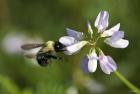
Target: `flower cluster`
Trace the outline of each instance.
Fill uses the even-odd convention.
[[[74,30],[67,28],[66,31],[68,35],[69,36],[62,36],[59,40],[59,42],[66,46],[65,51],[64,53],[67,55],[71,55],[78,52],[86,45],[90,45],[91,49],[90,47],[89,53],[82,59],[81,67],[82,69],[85,73],[94,72],[95,72],[97,68],[97,62],[99,61],[100,66],[103,72],[107,74],[109,74],[112,72],[116,71],[117,67],[116,63],[115,62],[112,58],[111,56],[105,55],[101,49],[99,48],[97,44],[100,39],[104,40],[102,41],[104,42],[112,47],[117,48],[125,48],[128,46],[129,42],[128,40],[123,39],[124,37],[124,32],[119,30],[120,26],[120,23],[119,23],[111,28],[109,29],[105,29],[107,28],[109,24],[108,19],[109,21],[109,15],[107,11],[101,11],[98,15],[96,19],[94,24],[97,29],[97,32],[93,32],[93,31],[89,22],[87,22],[88,32],[88,34],[85,34],[81,32],[78,32]],[[98,51],[98,55],[97,53]]]

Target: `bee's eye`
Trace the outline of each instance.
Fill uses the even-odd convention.
[[[60,51],[64,51],[65,46],[59,42],[55,42],[54,46],[55,50],[55,51],[59,52]]]

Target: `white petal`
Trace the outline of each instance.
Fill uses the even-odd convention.
[[[93,34],[93,30],[92,29],[89,21],[87,21],[88,30],[89,34],[93,35],[91,34]]]
[[[67,47],[66,48],[67,51],[66,52],[70,54],[68,55],[71,55],[77,52],[83,47],[87,44],[87,41],[81,41],[77,43]]]
[[[108,69],[107,64],[108,61],[106,56],[99,56],[99,63],[101,68],[104,73],[109,74],[110,74],[110,70]]]
[[[111,72],[112,72],[116,71],[117,67],[116,63],[111,56],[107,56],[109,63],[110,69],[111,67]]]
[[[68,36],[64,36],[60,38],[59,41],[61,43],[66,46],[68,46],[73,44],[78,41],[73,37]]]
[[[120,23],[119,23],[108,30],[111,32],[112,31],[113,32],[114,31],[118,31],[120,28]]]
[[[66,27],[66,31],[69,36],[73,37],[77,40],[82,40],[84,36],[85,35],[81,32],[78,32],[74,30],[67,28]]]
[[[88,64],[88,68],[89,72],[95,72],[97,67],[97,55],[95,51],[95,49],[91,50],[93,51],[88,55],[89,60]]]
[[[102,65],[100,62],[100,66],[102,70],[105,74],[110,74],[111,73],[110,70],[107,69],[107,66],[103,63]]]
[[[105,27],[108,27],[109,22],[108,24],[109,15],[107,11],[103,11],[99,13],[95,21],[95,27],[99,28],[98,29],[98,32],[101,32],[107,28]]]
[[[93,60],[89,60],[88,64],[88,68],[89,72],[95,72],[97,68],[97,59],[91,59]]]
[[[116,63],[115,62],[110,56],[105,56],[101,55],[99,56],[99,60],[100,66],[101,68],[104,73],[109,74],[112,72],[116,71],[117,67]]]
[[[115,31],[117,32],[114,32],[112,36],[109,38],[108,39],[109,42],[113,43],[123,38],[124,36],[124,32],[120,31]]]
[[[100,36],[103,37],[107,37],[112,36],[114,32],[119,31],[120,25],[120,23],[118,23],[118,24],[114,26],[108,30],[104,31],[102,35]]]
[[[105,41],[105,43],[115,48],[125,48],[129,45],[129,41],[124,39],[119,39],[118,41],[114,42],[109,42],[108,39],[108,37]]]
[[[88,68],[89,72],[95,72],[97,68],[97,59],[93,58],[95,59],[90,59],[88,63]]]
[[[63,53],[66,55],[70,55],[78,53],[80,50],[77,51],[73,53],[69,51],[64,51]]]

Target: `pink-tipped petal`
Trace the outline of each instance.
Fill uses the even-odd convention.
[[[66,31],[68,35],[69,36],[73,37],[77,40],[82,40],[84,36],[85,35],[81,32],[76,31],[68,28],[66,28]]]
[[[107,38],[108,42],[113,43],[114,43],[119,40],[123,38],[124,36],[124,32],[120,31],[118,31],[114,32],[114,34],[109,38]]]
[[[112,36],[114,32],[119,31],[120,25],[120,23],[118,23],[118,24],[114,26],[108,30],[107,30],[102,33],[101,37],[107,37]]]
[[[77,40],[73,37],[68,36],[64,36],[60,38],[59,41],[61,43],[66,46],[72,45],[73,44],[77,42]]]
[[[110,56],[101,55],[99,56],[99,60],[100,66],[101,68],[104,73],[109,74],[112,72],[116,71],[117,67],[116,63],[115,62]]]
[[[108,27],[109,21],[108,23],[109,15],[107,11],[103,11],[99,13],[95,21],[95,27],[99,28],[98,29],[99,34],[100,32],[104,32],[102,31],[104,30]]]

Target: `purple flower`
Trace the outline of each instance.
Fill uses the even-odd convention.
[[[65,50],[66,49],[67,50],[63,52],[67,55],[71,55],[80,51],[87,43],[87,41],[82,40],[84,36],[82,32],[78,32],[74,30],[70,29],[67,28],[66,31],[68,34],[68,36],[64,36],[59,39],[59,42],[66,46]]]
[[[107,11],[103,11],[99,13],[96,19],[95,23],[95,27],[97,27],[99,33],[101,33],[101,37],[107,37],[104,42],[112,47],[117,48],[125,48],[129,45],[129,41],[124,39],[123,40],[124,36],[124,33],[121,31],[119,31],[120,25],[120,23],[119,23],[110,29],[109,30],[105,30],[108,26],[109,22],[108,24],[109,15]]]
[[[128,40],[123,39],[124,36],[124,32],[120,31],[115,31],[117,32],[114,32],[112,36],[108,38],[106,38],[104,42],[109,45],[115,48],[126,48],[128,46],[129,42]]]
[[[109,74],[112,72],[116,71],[117,67],[116,63],[115,62],[112,58],[111,56],[105,56],[103,52],[101,51],[99,55],[99,63],[101,68],[104,73]]]
[[[97,68],[97,59],[98,59],[97,55],[94,48],[93,50],[92,48],[92,50],[88,55],[83,58],[81,65],[82,70],[86,73],[91,72],[95,72]]]
[[[97,60],[99,60],[99,63],[102,70],[105,74],[110,74],[112,72],[116,71],[117,67],[116,63],[115,62],[112,58],[111,56],[105,56],[103,52],[100,50],[99,57],[97,57],[97,55],[95,51],[95,49],[92,51],[93,52],[83,58],[81,65],[81,69],[86,73],[93,72],[95,72],[97,68]]]
[[[106,74],[112,74],[110,73],[116,71],[117,67],[116,63],[115,62],[112,58],[113,57],[104,55],[103,51],[97,46],[98,42],[99,39],[103,38],[104,39],[103,43],[104,42],[112,47],[117,48],[125,48],[129,45],[129,41],[125,39],[124,38],[124,32],[119,30],[120,28],[120,23],[116,24],[116,25],[109,29],[107,29],[107,28],[109,24],[109,15],[107,11],[101,11],[98,15],[96,19],[94,24],[97,29],[98,29],[97,33],[100,33],[94,35],[94,31],[93,31],[89,21],[87,23],[88,30],[88,34],[87,35],[85,35],[81,32],[78,32],[74,30],[67,28],[67,32],[68,36],[64,36],[59,39],[59,42],[65,45],[66,46],[66,50],[64,53],[67,55],[71,55],[78,52],[86,45],[92,46],[91,47],[89,53],[82,59],[81,68],[85,73],[95,72],[97,68],[97,63],[98,61],[101,68],[101,70]],[[96,50],[94,49],[98,49],[97,51],[99,55],[97,56]],[[86,39],[84,39],[84,35],[85,37],[86,36]]]

